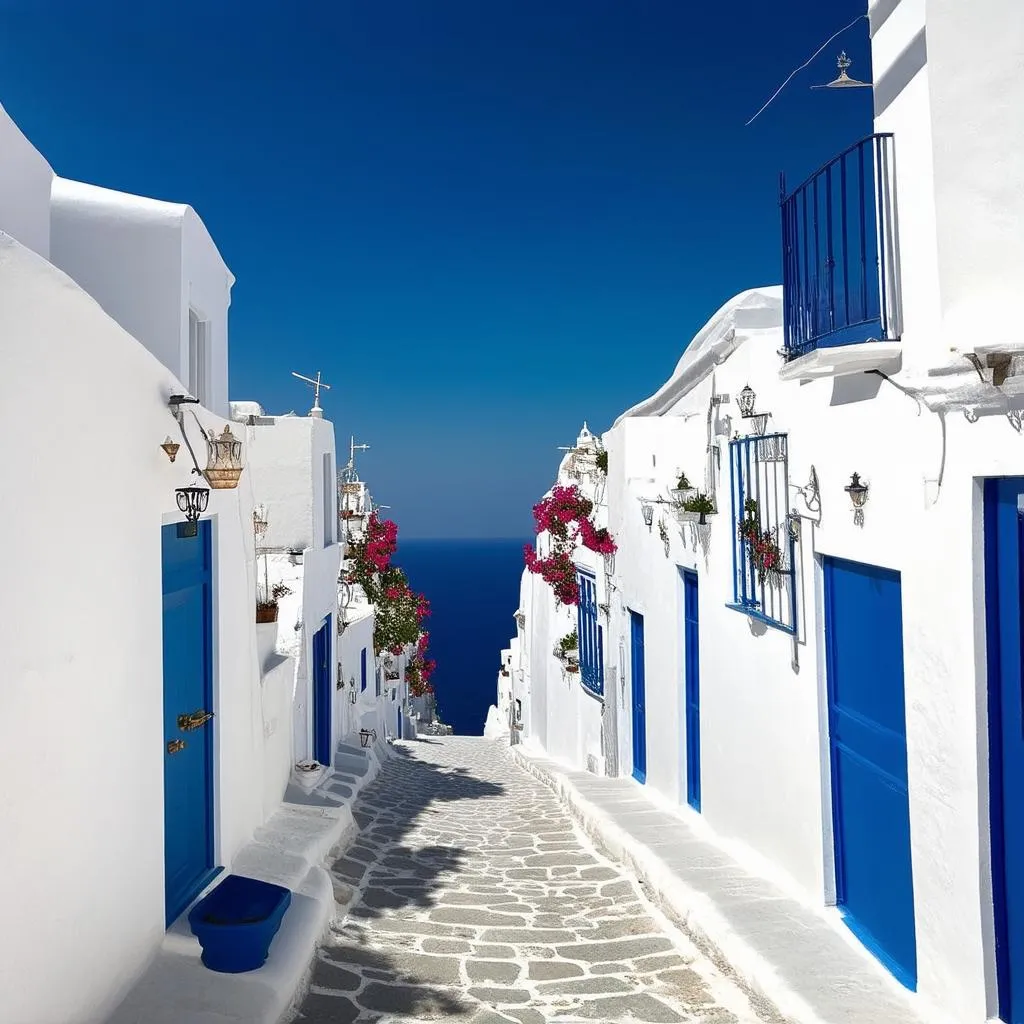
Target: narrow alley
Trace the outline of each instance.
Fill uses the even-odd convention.
[[[698,1022],[702,1024],[753,1024],[782,1021],[776,1012],[719,969],[642,896],[636,883],[592,848],[552,793],[514,762],[505,747],[481,739],[447,736],[398,745],[377,780],[354,807],[361,834],[331,868],[339,907],[330,941],[318,951],[310,989],[294,1020],[311,1024],[341,1024],[411,1020],[457,1020],[472,1024],[541,1024],[576,1021]]]

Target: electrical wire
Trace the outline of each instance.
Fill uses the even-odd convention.
[[[868,14],[861,14],[850,23],[836,32],[820,46],[818,50],[803,64],[792,72],[769,99],[744,126],[749,126],[771,104],[798,73],[808,67],[827,46],[843,33],[847,31],[863,19],[867,18]]]

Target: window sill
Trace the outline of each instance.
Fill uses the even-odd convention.
[[[779,379],[783,381],[808,380],[855,374],[877,369],[890,375],[898,371],[902,361],[900,342],[868,340],[863,342],[831,347],[820,347],[786,363],[779,369]]]
[[[748,617],[789,635],[795,634],[796,630],[782,622],[769,616],[762,612],[757,604],[727,603],[727,608],[738,612]]]

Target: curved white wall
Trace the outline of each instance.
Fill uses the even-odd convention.
[[[0,616],[0,642],[7,661],[4,713],[0,718],[0,772],[10,782],[4,797],[5,839],[0,854],[0,1000],[6,1020],[67,1024],[105,1019],[163,938],[163,759],[161,524],[179,520],[173,489],[190,481],[184,447],[173,465],[158,445],[177,429],[165,401],[181,384],[70,279],[16,242],[0,238],[0,337],[18,340],[6,346],[0,388],[0,430],[8,440],[4,461],[11,484],[0,491],[4,578],[11,582]],[[254,584],[250,516],[237,491],[210,492],[217,570],[215,623],[218,777],[216,783],[218,863],[227,864],[262,819],[260,772],[261,733],[251,588]],[[203,410],[198,411],[207,428],[224,425]],[[60,964],[60,984],[54,984],[54,964]]]
[[[48,163],[21,132],[0,105],[0,226],[0,230],[45,258],[50,256],[50,194],[53,172]]]

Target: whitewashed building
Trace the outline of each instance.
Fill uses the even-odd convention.
[[[234,279],[201,219],[191,207],[123,193],[54,176],[52,187],[49,259],[91,295],[112,318],[141,343],[184,384],[189,394],[220,417],[228,417],[228,312]]]
[[[40,198],[53,179],[45,162],[0,109],[0,346],[0,425],[10,440],[4,463],[17,486],[3,489],[0,520],[5,537],[4,576],[9,594],[0,623],[8,670],[0,758],[5,785],[0,891],[6,911],[0,930],[0,999],[6,1019],[52,1024],[106,1019],[164,942],[166,928],[220,865],[228,865],[264,819],[259,787],[263,750],[251,593],[255,583],[250,507],[240,489],[211,489],[192,536],[181,536],[183,488],[198,484],[186,439],[202,468],[208,464],[204,435],[220,435],[226,424],[222,408],[170,402],[186,390],[187,367],[162,359],[105,309],[104,279],[79,283],[51,262],[55,216]],[[191,276],[195,293],[214,296],[226,310],[231,278],[214,248]],[[226,334],[213,333],[208,352],[212,366],[226,365]],[[176,336],[188,318],[172,302],[162,327]],[[139,272],[160,273],[147,264],[151,253],[140,227]],[[61,983],[54,984],[53,963],[62,964]],[[55,790],[45,797],[32,778]],[[169,289],[181,294],[180,273]]]
[[[276,633],[276,649],[295,654],[297,671],[292,685],[292,750],[295,763],[317,762],[328,766],[341,735],[335,732],[336,647],[340,557],[336,481],[335,430],[316,403],[308,416],[269,416],[255,403],[232,403],[233,417],[242,424],[248,453],[249,487],[255,504],[263,507],[266,525],[255,542],[265,563],[256,588],[261,594],[276,583],[284,583],[294,596],[282,598],[277,621],[266,625]]]
[[[1005,0],[966,5],[950,0],[879,0],[870,6],[877,134],[853,145],[783,197],[783,286],[743,291],[710,318],[657,393],[624,413],[602,437],[608,460],[605,497],[593,477],[580,479],[619,546],[613,560],[579,551],[578,570],[595,581],[591,605],[559,610],[541,579],[524,573],[517,667],[523,673],[524,738],[578,767],[627,776],[694,815],[804,902],[839,907],[841,924],[909,990],[926,1019],[966,1024],[1024,1021],[1024,826],[1016,793],[1024,776],[1020,570],[1024,497],[1024,340],[1015,311],[1024,269],[1024,74],[1024,5]],[[573,625],[596,638],[600,660],[569,679],[551,648]],[[700,493],[714,510],[703,518],[678,506]],[[683,472],[692,491],[674,495]],[[558,482],[572,481],[564,460]]]

